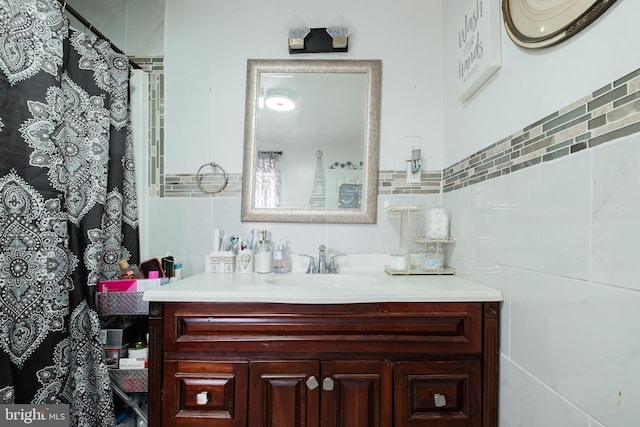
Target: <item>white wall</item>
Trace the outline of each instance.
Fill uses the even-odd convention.
[[[120,49],[130,56],[140,55],[145,56],[157,56],[162,55],[164,50],[163,41],[165,0],[76,0],[70,0],[67,5],[78,12],[100,32]],[[72,26],[77,29],[87,31],[80,22],[67,13]]]
[[[421,136],[427,169],[442,168],[442,140],[441,85],[442,73],[439,61],[441,48],[440,2],[370,0],[307,2],[288,0],[269,2],[254,0],[220,1],[186,0],[178,2],[167,2],[165,55],[166,71],[166,137],[167,141],[165,169],[167,173],[194,173],[204,160],[214,160],[233,172],[241,172],[244,117],[246,62],[248,58],[279,59],[317,59],[328,58],[351,59],[382,59],[383,66],[382,113],[380,166],[384,169],[402,169],[409,153],[398,149],[406,136]],[[289,55],[287,44],[287,25],[296,15],[311,27],[326,27],[340,14],[355,28],[349,43],[349,52],[344,54]]]
[[[425,170],[441,169],[443,164],[442,125],[442,73],[440,64],[442,37],[439,2],[370,0],[309,2],[281,0],[275,3],[256,0],[222,1],[187,0],[167,3],[165,40],[166,104],[164,173],[195,173],[202,164],[215,161],[232,173],[242,173],[246,63],[248,58],[285,59],[381,59],[383,65],[380,168],[402,170],[410,153],[404,146],[404,136],[421,136]],[[356,252],[387,253],[397,245],[397,219],[386,217],[383,207],[384,201],[434,204],[438,196],[387,196],[379,198],[378,224],[370,225],[263,224],[240,222],[240,197],[222,197],[191,199],[150,199],[148,225],[152,232],[148,243],[160,256],[168,252],[185,262],[185,275],[203,271],[203,256],[210,251],[213,228],[248,237],[251,228],[270,230],[275,241],[288,241],[292,252],[316,254],[319,244],[325,244],[331,253]],[[288,55],[286,25],[296,15],[312,27],[326,27],[340,14],[354,27],[347,54]]]
[[[452,211],[452,232],[458,239],[452,257],[459,274],[503,290],[506,298],[502,310],[500,425],[510,427],[631,427],[640,420],[640,351],[638,307],[640,303],[639,267],[636,259],[640,249],[640,228],[637,223],[640,213],[637,191],[640,180],[640,137],[636,135],[445,194],[444,205]],[[502,67],[488,84],[467,103],[455,101],[456,31],[465,2],[444,1],[445,163],[451,164],[578,100],[640,67],[639,57],[632,46],[640,37],[635,17],[640,15],[640,2],[620,1],[593,25],[575,37],[555,47],[532,52],[516,47],[502,30]]]

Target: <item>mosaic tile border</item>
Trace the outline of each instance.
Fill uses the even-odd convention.
[[[240,195],[242,187],[242,175],[238,173],[227,173],[228,183],[224,190],[218,193],[206,193],[201,190],[197,183],[197,174],[174,174],[165,176],[163,197],[171,198],[176,197],[185,197],[189,198],[204,197],[234,197]],[[222,187],[224,181],[222,175],[218,174],[209,174],[203,173],[201,180],[201,186],[206,190],[215,192]]]
[[[164,190],[164,110],[165,103],[164,82],[164,57],[160,56],[152,57],[131,57],[132,60],[141,66],[143,70],[147,72],[149,101],[148,122],[149,126],[148,133],[148,150],[147,154],[148,162],[148,182],[147,197],[152,198],[162,197]]]
[[[378,194],[439,194],[441,190],[441,171],[422,172],[420,184],[406,184],[406,171],[385,170],[379,171],[378,184]],[[242,189],[242,174],[236,174],[228,173],[229,182],[224,191],[217,194],[207,194],[201,191],[197,184],[195,174],[186,174],[166,175],[164,181],[164,197],[209,197],[240,196]],[[208,176],[204,175],[201,182],[204,189],[218,189],[222,182],[222,178],[218,176]]]
[[[167,198],[226,197],[236,197],[241,195],[242,185],[242,173],[227,173],[229,181],[223,192],[214,194],[205,194],[198,186],[196,180],[196,174],[164,174],[164,57],[130,57],[137,63],[149,74],[149,149],[148,154],[149,186],[147,196],[151,198]],[[420,184],[406,184],[406,171],[385,170],[379,172],[378,185],[379,194],[437,194],[441,192],[441,171],[426,171],[422,173]],[[206,189],[217,189],[221,184],[221,177],[213,175],[204,175],[201,182],[202,186]]]
[[[378,194],[435,194],[452,191],[585,150],[619,138],[640,132],[640,68],[580,99],[564,108],[549,115],[440,171],[423,171],[420,184],[407,184],[405,170],[379,170],[378,185]],[[149,75],[149,186],[147,196],[151,198],[176,197],[236,197],[241,195],[242,173],[228,173],[229,183],[223,192],[215,194],[204,194],[196,184],[196,174],[164,174],[164,57],[132,57]],[[204,188],[217,188],[215,176],[203,177]]]
[[[625,136],[640,132],[640,69],[639,69],[601,88],[558,111],[553,113],[517,132],[467,157],[443,170],[443,191],[448,192],[508,174],[526,168],[582,151]]]
[[[407,174],[406,170],[381,170],[378,174],[378,194],[439,194],[441,191],[441,170],[431,171],[422,171],[420,184],[408,184],[406,181]]]

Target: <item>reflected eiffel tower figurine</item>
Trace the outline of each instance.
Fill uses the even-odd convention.
[[[326,207],[326,181],[325,172],[323,164],[323,153],[320,149],[316,153],[317,160],[316,161],[316,169],[315,173],[313,189],[311,195],[309,203],[310,207],[318,208],[322,208]]]

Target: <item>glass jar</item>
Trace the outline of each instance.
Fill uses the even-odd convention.
[[[408,254],[405,248],[400,247],[393,250],[390,255],[391,259],[389,268],[394,271],[406,271],[408,266]]]

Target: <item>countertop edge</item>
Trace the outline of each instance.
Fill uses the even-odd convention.
[[[396,302],[503,302],[503,293],[498,289],[455,276],[390,276],[383,272],[363,272],[372,278],[372,285],[351,285],[328,289],[299,286],[280,286],[267,283],[268,277],[255,275],[205,273],[145,291],[142,300],[149,302],[224,302],[302,304],[342,304]]]

